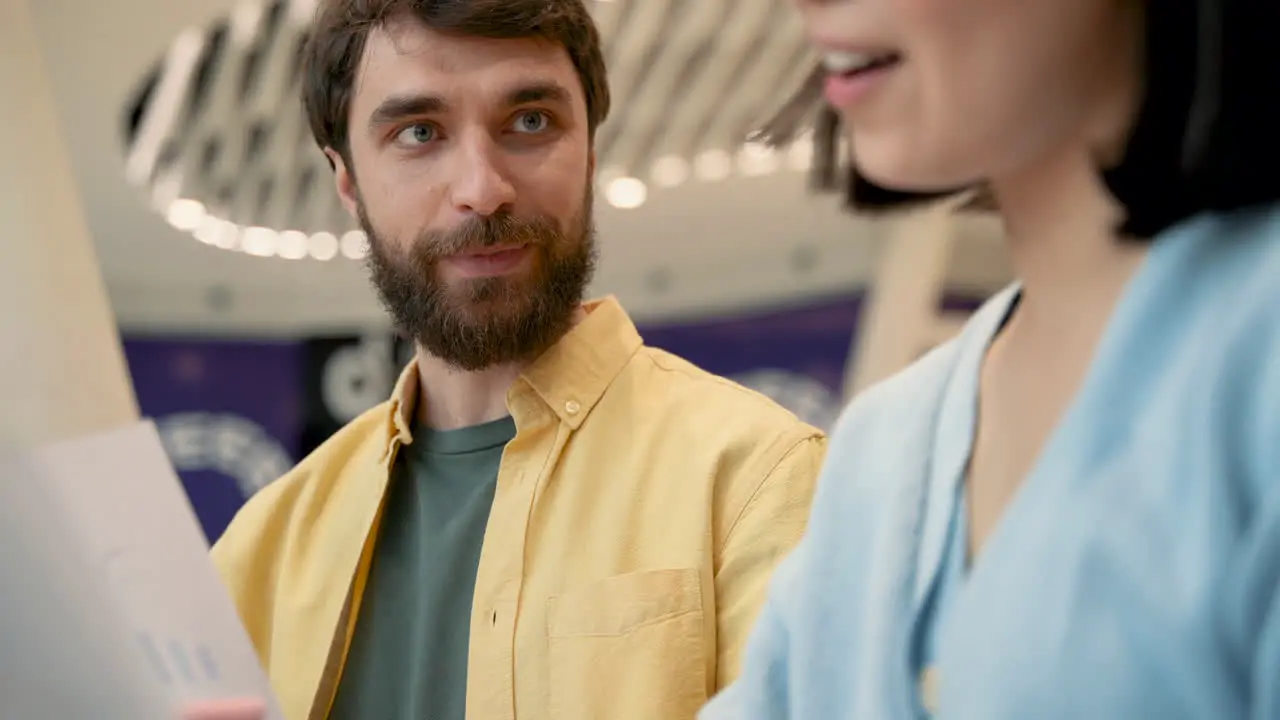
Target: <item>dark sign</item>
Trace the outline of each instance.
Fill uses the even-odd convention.
[[[289,469],[298,457],[302,407],[298,372],[304,356],[299,343],[190,341],[137,339],[125,341],[124,348],[142,413],[153,420],[209,539],[217,539],[245,499]]]

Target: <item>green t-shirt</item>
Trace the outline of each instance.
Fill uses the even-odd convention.
[[[351,647],[330,718],[340,720],[464,720],[470,620],[478,565],[504,447],[515,435],[515,422],[509,418],[459,430],[435,431],[420,425],[413,430],[414,442],[401,450],[395,464],[384,516]]]

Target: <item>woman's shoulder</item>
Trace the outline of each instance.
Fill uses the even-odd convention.
[[[1171,382],[1194,376],[1204,383],[1214,378],[1231,376],[1255,385],[1272,381],[1280,374],[1280,365],[1274,361],[1280,351],[1280,205],[1198,217],[1158,238],[1143,269],[1138,273],[1116,312],[1107,345],[1100,349],[1103,363],[1128,364],[1147,358],[1146,375],[1168,376]]]
[[[894,542],[914,535],[920,518],[932,452],[943,405],[956,382],[977,371],[976,363],[1017,295],[1017,288],[1010,288],[991,298],[969,321],[957,336],[938,346],[901,371],[859,393],[845,409],[832,432],[811,515],[805,547],[821,546],[819,565],[833,563],[845,569],[856,568],[875,547],[906,549],[912,544]]]
[[[959,373],[976,372],[982,355],[1007,315],[1019,292],[1018,286],[1011,286],[994,295],[975,312],[958,335],[931,350],[906,368],[861,392],[846,407],[832,432],[828,462],[833,471],[840,471],[839,465],[848,462],[850,474],[867,474],[856,471],[877,458],[899,456],[924,456],[931,444],[937,416],[949,384]]]
[[[1136,289],[1148,291],[1140,294],[1162,305],[1181,305],[1193,303],[1202,307],[1216,307],[1225,302],[1248,309],[1264,305],[1270,316],[1271,303],[1280,291],[1280,205],[1268,205],[1229,213],[1206,213],[1191,219],[1157,237],[1144,269],[1135,281]]]
[[[1077,403],[1082,422],[1071,427],[1085,436],[1104,427],[1119,437],[1141,437],[1128,451],[1235,459],[1223,476],[1257,481],[1236,489],[1252,501],[1279,488],[1271,479],[1280,468],[1280,456],[1274,438],[1280,437],[1280,403],[1273,402],[1280,387],[1280,255],[1280,207],[1265,207],[1229,213],[1200,215],[1156,238],[1145,262],[1119,302]],[[1181,473],[1186,482],[1199,482],[1198,474]]]

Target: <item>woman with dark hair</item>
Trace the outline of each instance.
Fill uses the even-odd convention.
[[[824,63],[800,100],[770,132],[780,140],[816,91],[827,97],[817,139],[830,152],[843,126],[853,148],[848,197],[856,210],[883,210],[967,192],[1001,214],[1018,283],[987,301],[957,338],[853,401],[835,432],[806,539],[778,570],[737,682],[704,709],[702,720],[894,720],[927,716],[981,720],[1280,718],[1280,101],[1280,5],[1259,0],[797,0]]]

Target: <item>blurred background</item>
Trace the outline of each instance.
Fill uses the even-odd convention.
[[[28,3],[57,119],[142,413],[156,421],[208,537],[215,540],[244,499],[285,471],[341,425],[385,398],[409,349],[394,337],[365,278],[363,237],[339,209],[325,160],[310,138],[298,100],[298,57],[314,4],[305,0],[41,0]],[[892,372],[952,333],[969,310],[1010,279],[992,219],[932,212],[888,219],[854,218],[841,209],[838,196],[811,193],[807,175],[811,154],[806,139],[774,151],[742,142],[787,96],[813,65],[788,0],[596,0],[591,4],[606,40],[615,109],[598,136],[597,222],[602,256],[592,295],[617,294],[649,342],[764,392],[815,424],[829,427],[851,392]]]

